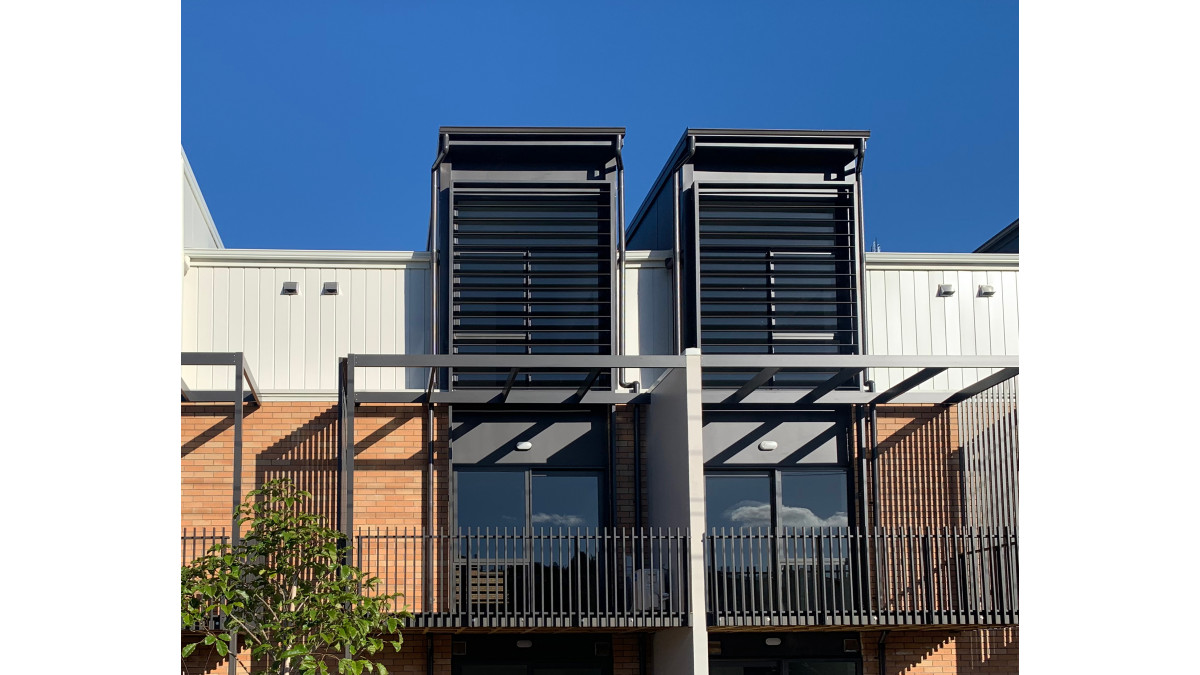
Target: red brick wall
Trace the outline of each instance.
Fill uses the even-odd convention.
[[[640,675],[639,644],[639,635],[626,633],[612,635],[612,652],[613,666],[612,675]],[[646,654],[646,672],[652,675],[650,654]],[[651,641],[647,639],[646,644],[648,650]]]
[[[632,527],[640,524],[635,521],[636,511],[634,499],[636,494],[641,500],[643,522],[648,509],[646,498],[646,457],[645,410],[640,417],[640,429],[638,434],[642,447],[640,455],[640,486],[635,486],[633,415],[633,406],[626,405],[617,407],[616,424],[616,454],[615,458],[616,474],[616,492],[614,496],[616,509],[616,520],[614,524],[619,527]]]
[[[271,478],[289,477],[315,496],[309,510],[329,517],[332,527],[336,513],[337,475],[337,413],[335,404],[328,402],[270,402],[260,406],[246,405],[243,426],[242,496]],[[233,424],[232,405],[200,405],[182,404],[181,416],[181,520],[184,527],[229,527],[232,514],[232,495]]]
[[[878,655],[879,632],[862,633],[863,675],[1014,675],[1018,672],[1018,629],[1013,627],[977,630],[953,631],[893,631],[887,635],[885,647],[886,673],[880,673]]]
[[[911,406],[881,406],[878,410],[878,442],[881,503],[881,525],[939,527],[961,525],[961,474],[959,466],[957,416],[952,406],[915,405]]]
[[[426,412],[421,404],[359,406],[355,416],[355,527],[424,528],[427,459],[424,432]],[[337,493],[337,408],[331,402],[268,402],[260,406],[247,406],[243,426],[243,495],[271,479],[287,477],[315,496],[309,510],[327,516],[331,527],[336,525]],[[232,405],[182,405],[181,421],[181,514],[183,527],[228,527],[232,516],[232,486],[233,430]],[[435,476],[435,523],[445,528],[447,484],[446,418],[444,409],[438,411]]]
[[[427,675],[427,641],[432,640],[434,648],[434,675],[451,675],[450,635],[431,635],[414,632],[405,635],[401,650],[397,653],[387,642],[384,651],[373,656],[363,655],[385,665],[390,673],[401,675]],[[182,661],[181,675],[227,675],[229,663],[227,657],[220,657],[212,648],[201,645],[191,656]],[[238,673],[262,672],[260,664],[251,665],[248,650],[242,650],[239,655]],[[181,644],[187,644],[195,640],[193,636],[185,636]]]

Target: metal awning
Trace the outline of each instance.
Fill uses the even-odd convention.
[[[738,389],[705,389],[702,397],[705,404],[841,405],[870,404],[957,403],[1015,376],[1019,373],[1018,356],[904,356],[882,355],[702,355],[701,367],[705,371],[757,371],[752,377]],[[865,372],[869,377],[870,369],[894,369],[911,369],[917,372],[883,391],[866,391],[838,389]],[[981,369],[998,371],[960,389],[939,391],[915,390],[918,386],[951,369]],[[761,389],[772,377],[783,372],[815,372],[832,374],[820,384],[808,389]]]
[[[232,366],[235,373],[241,373],[241,378],[235,377],[236,384],[234,390],[202,390],[192,389],[181,377],[181,393],[183,402],[225,402],[248,401],[258,404],[262,404],[257,385],[243,352],[181,352],[181,366]]]
[[[684,356],[539,355],[404,355],[350,354],[343,360],[348,367],[339,385],[349,399],[357,403],[447,403],[549,405],[560,404],[604,404],[647,403],[650,389],[634,392],[593,388],[601,372],[628,368],[661,369],[682,368],[685,363]],[[464,388],[449,390],[433,388],[434,377],[430,376],[427,390],[375,391],[361,391],[355,385],[352,370],[356,368],[455,368],[464,369],[475,368],[500,370],[508,373],[504,386],[497,388]],[[520,389],[514,387],[518,374],[530,372],[580,373],[576,387],[572,389]]]

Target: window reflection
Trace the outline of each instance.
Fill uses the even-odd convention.
[[[521,532],[525,526],[524,471],[463,471],[457,472],[457,524],[460,529],[473,529],[492,528],[493,533],[498,529],[508,528],[509,532]]]
[[[781,492],[780,522],[784,528],[807,527],[848,527],[848,520],[846,471],[842,470],[822,470],[782,474]]]
[[[710,475],[706,477],[706,504],[707,528],[718,528],[771,527],[770,489],[769,478],[766,474],[752,474],[750,475]]]

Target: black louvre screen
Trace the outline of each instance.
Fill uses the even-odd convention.
[[[453,195],[452,266],[452,353],[467,354],[603,355],[612,353],[612,219],[608,187],[456,188]],[[522,373],[510,384],[515,387],[578,387],[588,373],[584,372]],[[455,369],[455,388],[506,386],[509,371]],[[610,386],[607,372],[594,382],[597,389]]]
[[[699,223],[700,343],[704,354],[858,354],[857,317],[856,229],[853,192],[851,187],[784,190],[701,190],[698,197]],[[777,374],[766,387],[809,387],[833,374],[792,372]],[[755,374],[751,372],[707,372],[703,383],[711,387],[739,387]]]

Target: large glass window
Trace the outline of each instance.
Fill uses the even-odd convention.
[[[706,498],[707,526],[710,530],[716,528],[771,527],[772,515],[769,474],[761,474],[711,474],[706,477]]]
[[[490,527],[493,532],[507,528],[512,532],[522,532],[526,526],[525,491],[525,471],[457,471],[457,519],[459,528],[477,530]]]
[[[849,527],[847,473],[844,468],[785,470],[732,473],[712,473],[706,476],[706,513],[708,529],[774,528]],[[777,494],[773,496],[772,481],[779,479]]]
[[[532,475],[532,500],[531,525],[535,531],[541,528],[595,528],[600,526],[600,476],[595,474],[559,473],[538,473]]]
[[[781,478],[779,523],[783,528],[805,527],[848,527],[847,488],[847,476],[843,469],[796,472],[783,472]]]
[[[458,469],[456,473],[457,525],[460,529],[492,528],[493,532],[507,528],[510,533],[520,533],[530,528],[533,532],[555,528],[596,528],[602,525],[600,489],[601,475],[597,472]]]

